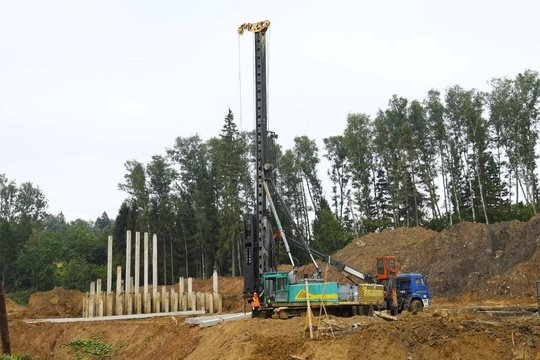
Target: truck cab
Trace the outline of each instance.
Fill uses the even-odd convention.
[[[430,290],[425,277],[421,274],[417,273],[402,273],[397,276],[396,282],[396,286],[400,300],[400,310],[408,310],[412,312],[418,312],[431,305],[430,294]]]

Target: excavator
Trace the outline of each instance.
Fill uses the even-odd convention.
[[[273,166],[267,160],[269,137],[267,125],[267,83],[266,58],[267,54],[266,33],[270,25],[269,20],[255,23],[245,23],[239,26],[238,32],[241,36],[246,31],[254,33],[255,89],[255,126],[256,166],[255,175],[256,197],[254,212],[245,214],[243,235],[244,243],[243,271],[244,275],[244,298],[249,301],[254,293],[258,295],[261,306],[258,312],[259,316],[290,315],[305,312],[308,305],[314,308],[324,306],[328,313],[339,315],[372,315],[375,310],[389,309],[394,315],[403,310],[419,311],[430,305],[430,293],[423,274],[398,274],[397,258],[392,256],[377,258],[377,275],[365,274],[325,254],[310,247],[296,226],[284,200],[280,195],[272,179]],[[304,275],[304,279],[298,279],[297,265],[291,251],[291,244],[305,251],[315,268],[315,272],[311,277]],[[322,277],[322,273],[315,258],[327,263],[340,271],[350,282],[325,281]],[[274,199],[278,202],[282,211],[296,230],[299,239],[286,236],[280,221]],[[283,245],[293,268],[291,271],[277,271],[278,243]]]

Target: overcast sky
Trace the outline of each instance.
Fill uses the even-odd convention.
[[[227,110],[231,108],[243,130],[253,129],[252,62],[253,34],[246,34],[239,38],[235,29],[242,23],[270,19],[269,42],[269,122],[282,144],[289,149],[295,136],[306,135],[316,139],[322,149],[322,138],[343,133],[348,113],[362,112],[374,116],[378,108],[385,108],[392,94],[422,100],[430,88],[442,90],[457,83],[465,88],[489,89],[488,80],[494,77],[513,77],[528,68],[540,71],[540,1],[414,1],[188,1],[16,1],[2,0],[0,4],[0,172],[18,183],[30,181],[42,189],[49,201],[49,212],[56,214],[62,211],[68,220],[78,219],[93,220],[106,211],[112,219],[126,195],[118,189],[118,183],[123,181],[124,163],[132,158],[147,164],[153,155],[164,153],[177,136],[191,136],[197,132],[204,140],[219,133]]]

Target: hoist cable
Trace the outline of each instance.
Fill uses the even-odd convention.
[[[269,74],[270,74],[269,50],[270,38],[269,33],[270,35],[270,30],[269,27],[265,33],[266,41],[266,49],[265,53],[266,59],[266,94],[267,106],[266,115],[265,113],[267,120],[267,128],[269,128],[269,119],[270,119],[269,115],[268,108],[270,104],[270,78]]]
[[[242,81],[241,72],[242,74],[241,67],[241,55],[240,34],[238,34],[238,69],[239,89],[239,111],[240,133],[241,133],[243,129],[242,104]]]

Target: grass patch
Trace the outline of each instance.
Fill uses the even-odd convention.
[[[92,338],[88,339],[76,339],[72,340],[68,343],[74,351],[75,355],[75,359],[91,358],[100,359],[105,359],[111,357],[114,350],[112,346],[96,338]]]
[[[15,354],[13,355],[0,355],[0,360],[29,360],[31,359],[30,356],[22,354]]]

